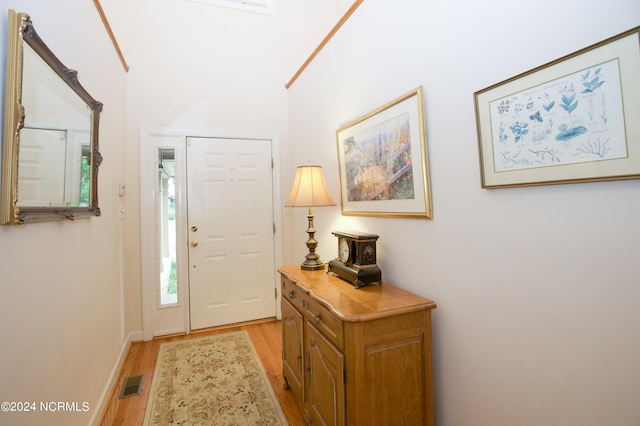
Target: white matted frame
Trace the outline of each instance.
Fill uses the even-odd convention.
[[[337,129],[337,137],[341,190],[342,215],[426,218],[432,219],[432,210],[422,86],[409,92],[356,120]]]
[[[474,93],[480,156],[482,188],[491,188],[629,179],[640,179],[640,105],[640,51],[639,36],[640,26],[544,65]]]

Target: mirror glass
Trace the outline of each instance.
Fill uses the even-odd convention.
[[[97,203],[97,173],[101,158],[98,149],[98,119],[102,104],[94,100],[82,87],[78,81],[76,72],[65,67],[42,41],[34,30],[28,15],[9,13],[9,40],[7,58],[7,86],[5,104],[5,134],[3,150],[2,212],[1,223],[20,223],[101,215]]]
[[[20,133],[20,142],[18,152],[18,166],[19,174],[17,207],[31,206],[89,207],[90,183],[91,177],[89,171],[91,110],[32,49],[27,43],[23,47],[23,82],[22,99],[25,111],[25,121]]]

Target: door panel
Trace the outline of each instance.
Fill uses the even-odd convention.
[[[18,182],[18,189],[19,205],[24,206],[35,205],[40,206],[50,202],[55,206],[64,206],[67,201],[65,197],[65,166],[67,143],[67,131],[31,128],[25,128],[21,130],[19,160],[20,178]]]
[[[263,140],[244,140],[188,137],[187,142],[189,262],[191,328],[196,329],[275,316],[276,310],[271,155],[271,142]]]
[[[307,385],[310,408],[311,423],[315,425],[325,425],[340,426],[345,424],[345,410],[344,355],[333,346],[314,326],[308,322],[304,329],[305,335],[306,349],[309,354],[308,364],[309,378]]]
[[[282,305],[282,326],[283,344],[282,351],[283,369],[285,373],[285,379],[287,383],[299,397],[303,401],[305,400],[304,395],[303,346],[303,317],[287,300],[283,300]]]

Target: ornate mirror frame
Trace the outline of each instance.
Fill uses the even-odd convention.
[[[96,216],[101,214],[98,204],[98,169],[102,160],[98,143],[99,118],[103,105],[91,97],[78,81],[77,72],[64,66],[37,34],[28,14],[9,10],[8,21],[7,54],[3,146],[0,209],[0,224],[17,224]],[[86,105],[90,111],[89,135],[90,143],[88,158],[90,179],[88,202],[78,206],[47,202],[20,205],[18,192],[19,172],[19,154],[21,131],[25,125],[25,117],[29,112],[22,103],[23,85],[28,83],[23,81],[24,53],[25,42]]]

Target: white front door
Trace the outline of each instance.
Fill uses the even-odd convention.
[[[187,226],[189,253],[189,298],[191,330],[276,316],[275,281],[273,196],[271,140],[222,139],[203,137],[187,137],[188,222]]]
[[[19,205],[26,206],[32,205],[41,206],[50,203],[54,206],[64,206],[66,202],[65,197],[65,165],[67,145],[67,132],[63,130],[42,129],[24,127],[20,134],[19,168],[20,172],[20,178],[18,182],[18,198]]]

